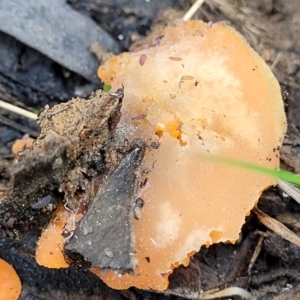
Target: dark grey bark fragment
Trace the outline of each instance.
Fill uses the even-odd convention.
[[[99,83],[96,74],[98,63],[96,59],[89,50],[90,45],[94,42],[98,43],[108,50],[115,53],[119,52],[118,44],[114,41],[110,35],[89,18],[79,13],[73,9],[63,1],[59,0],[44,0],[38,1],[32,0],[22,1],[12,0],[8,1],[4,0],[0,0],[0,30],[10,35],[41,52],[60,64],[71,70],[96,83]]]
[[[71,251],[75,251],[82,255],[95,266],[99,266],[103,269],[112,269],[121,272],[132,272],[137,264],[134,255],[133,210],[135,203],[136,193],[139,181],[139,168],[144,155],[144,144],[139,140],[122,160],[117,168],[113,171],[99,191],[72,238],[65,248]]]

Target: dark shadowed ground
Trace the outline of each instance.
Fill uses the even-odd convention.
[[[191,4],[188,0],[175,1],[139,0],[69,0],[65,6],[58,1],[42,1],[42,5],[35,1],[28,1],[29,8],[24,7],[17,1],[0,0],[0,99],[35,112],[41,111],[44,106],[65,102],[75,96],[86,97],[102,86],[90,70],[97,67],[107,54],[103,49],[116,53],[128,50],[155,27],[181,17]],[[0,208],[0,257],[12,264],[21,278],[23,289],[20,299],[157,299],[194,299],[202,292],[234,286],[241,287],[251,292],[253,299],[300,299],[300,248],[288,242],[280,236],[267,230],[252,213],[243,228],[240,241],[235,245],[219,244],[203,249],[195,255],[189,267],[177,269],[171,276],[170,289],[164,294],[132,289],[120,292],[112,290],[93,274],[73,267],[59,270],[48,269],[37,265],[34,259],[34,249],[42,227],[50,218],[51,212],[42,217],[33,215],[20,216],[12,228],[7,228],[8,216]],[[282,168],[300,173],[300,25],[300,2],[296,0],[254,0],[243,1],[245,6],[237,1],[214,1],[204,4],[195,17],[214,22],[227,20],[244,35],[272,68],[281,85],[288,121],[288,132],[281,152]],[[11,146],[14,141],[27,133],[35,139],[39,134],[39,128],[35,121],[0,108],[0,184],[6,184],[9,179],[5,171],[12,159]],[[275,186],[264,192],[258,206],[264,212],[277,219],[298,234],[300,229],[300,205]],[[260,240],[262,249],[251,270],[247,271],[253,254]],[[23,221],[32,217],[38,220],[32,223]],[[86,50],[91,43],[94,43],[90,52]],[[62,10],[64,14],[54,14]],[[54,46],[61,41],[60,47]],[[262,233],[267,234],[261,239]],[[101,38],[92,38],[96,35]]]

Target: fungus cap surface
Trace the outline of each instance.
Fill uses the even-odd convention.
[[[99,68],[98,76],[115,90],[124,85],[125,93],[122,109],[122,116],[116,132],[121,139],[141,138],[148,142],[149,148],[144,160],[144,169],[150,171],[147,175],[147,184],[141,190],[139,195],[145,202],[140,219],[134,222],[136,255],[138,266],[134,275],[127,274],[119,275],[112,272],[104,273],[99,272],[101,278],[110,286],[117,289],[123,289],[133,286],[144,289],[165,290],[168,285],[168,276],[177,265],[188,263],[188,258],[202,246],[223,241],[236,241],[245,218],[256,202],[264,189],[277,183],[275,179],[230,166],[200,159],[202,154],[214,154],[275,168],[279,166],[279,151],[286,129],[286,120],[279,85],[269,68],[259,56],[235,30],[223,24],[208,25],[200,21],[191,21],[171,27],[166,27],[160,35],[160,41],[136,52],[122,54],[112,58]],[[159,142],[159,149],[150,149],[153,142]]]
[[[21,292],[21,282],[19,276],[11,265],[2,259],[0,259],[0,300],[14,300],[18,299]]]
[[[64,207],[62,203],[59,203],[54,216],[48,225],[42,232],[41,236],[38,241],[36,251],[36,255],[35,257],[38,264],[50,268],[66,268],[70,265],[66,260],[63,252],[64,242],[64,237],[62,236],[63,230],[67,224],[70,219],[70,214]]]
[[[15,156],[19,155],[18,154],[18,152],[23,151],[23,150],[31,147],[33,142],[34,142],[34,139],[30,138],[21,138],[23,139],[18,139],[13,143],[12,147],[12,151]]]

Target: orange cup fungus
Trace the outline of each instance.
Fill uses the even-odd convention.
[[[136,258],[139,262],[134,274],[117,274],[112,271],[105,273],[98,270],[99,276],[110,286],[117,289],[125,289],[132,286],[144,289],[165,290],[168,285],[168,277],[174,268],[181,264],[187,264],[191,255],[200,249],[201,245],[237,240],[246,216],[258,200],[263,190],[276,183],[276,179],[227,165],[201,159],[201,154],[214,154],[262,165],[275,169],[279,166],[279,151],[286,129],[286,122],[279,84],[270,69],[254,50],[249,46],[242,36],[229,26],[220,23],[211,25],[198,21],[187,21],[164,29],[154,43],[138,51],[113,57],[98,69],[98,75],[107,84],[111,85],[113,91],[124,85],[125,96],[123,102],[121,119],[116,132],[121,139],[143,138],[149,145],[143,164],[147,179],[146,186],[140,190],[140,197],[145,201],[141,219],[134,222]],[[154,142],[160,142],[159,149],[150,149]]]
[[[18,299],[21,292],[21,282],[19,277],[13,267],[8,263],[2,259],[0,259],[0,300],[14,300]]]
[[[13,144],[12,147],[12,151],[15,156],[18,156],[19,153],[31,147],[33,142],[35,140],[29,137],[25,137],[21,139],[17,139]]]
[[[37,263],[43,266],[50,268],[68,268],[69,264],[65,257],[63,250],[64,244],[65,239],[62,234],[70,219],[70,212],[65,209],[62,203],[59,203],[53,218],[48,225],[46,229],[44,229],[38,241],[36,251],[36,256],[35,256]]]
[[[66,256],[63,251],[65,242],[73,233],[78,224],[82,218],[83,214],[79,212],[72,212],[71,210],[67,210],[60,201],[52,218],[52,219],[48,225],[42,232],[37,244],[35,257],[38,264],[50,268],[66,268],[70,265],[68,260]]]

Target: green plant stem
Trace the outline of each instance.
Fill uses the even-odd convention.
[[[300,179],[299,175],[287,171],[279,170],[274,170],[270,168],[250,163],[233,159],[216,155],[203,155],[202,153],[201,158],[202,158],[209,161],[227,164],[233,166],[256,172],[272,177],[300,186]]]

